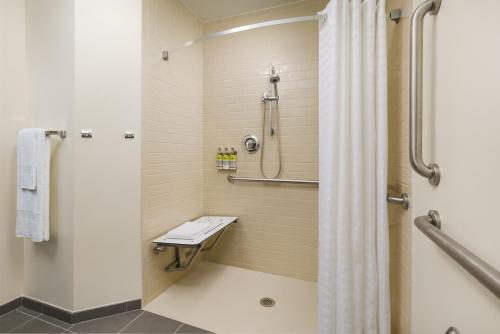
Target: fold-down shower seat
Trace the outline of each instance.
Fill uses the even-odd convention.
[[[173,247],[175,251],[175,260],[165,267],[166,272],[181,271],[186,270],[198,256],[201,252],[210,250],[216,246],[229,226],[237,221],[239,217],[223,216],[203,216],[193,221],[185,223],[183,224],[193,224],[191,223],[207,224],[211,227],[204,232],[197,235],[193,239],[173,238],[168,232],[153,241],[154,245],[154,252],[157,254],[166,250],[167,247]],[[183,265],[182,263],[180,253],[180,248],[191,248],[191,250],[186,253],[189,257]]]

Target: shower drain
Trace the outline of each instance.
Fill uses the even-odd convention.
[[[263,297],[265,298],[261,298],[260,301],[261,306],[266,307],[273,307],[275,304],[275,300],[273,298],[267,297]]]

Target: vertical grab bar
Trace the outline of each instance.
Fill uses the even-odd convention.
[[[423,21],[426,14],[436,15],[440,9],[441,0],[427,0],[418,6],[412,15],[411,30],[410,61],[410,157],[410,162],[412,167],[418,174],[427,178],[432,185],[439,185],[441,173],[438,165],[434,163],[428,165],[423,162],[422,155],[422,81],[423,76],[422,72],[423,58]]]

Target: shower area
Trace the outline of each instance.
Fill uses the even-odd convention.
[[[239,13],[228,18],[208,19],[195,16],[190,1],[143,1],[142,204],[143,301],[146,310],[218,333],[237,332],[318,333],[318,202],[319,166],[319,26],[326,17],[318,14],[329,2],[324,0],[299,1],[259,11]],[[215,247],[195,257],[187,270],[164,269],[176,259],[186,264],[194,250],[166,247],[155,253],[153,240],[181,224],[205,215],[238,217],[238,221],[227,228]],[[234,165],[226,169],[222,157],[236,151]],[[398,219],[401,207],[395,207],[392,219]],[[400,308],[396,301],[392,307]]]
[[[145,309],[219,333],[239,331],[254,332],[315,332],[317,315],[318,213],[318,184],[279,184],[228,180],[232,177],[264,179],[318,180],[318,20],[271,26],[218,37],[176,50],[187,41],[235,27],[292,17],[314,16],[325,7],[327,1],[305,1],[202,24],[186,7],[190,2],[149,0],[143,2],[143,198],[143,284]],[[216,247],[200,256],[186,271],[165,272],[164,268],[175,257],[172,249],[154,255],[152,240],[172,228],[203,215],[238,217],[238,222],[229,227]],[[237,169],[219,170],[215,167],[218,148],[237,150]],[[162,58],[162,52],[167,50],[168,60]],[[245,136],[254,140],[244,141]]]

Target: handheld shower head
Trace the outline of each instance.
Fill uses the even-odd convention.
[[[270,64],[270,70],[269,79],[270,83],[276,84],[277,83],[280,81],[280,76],[277,70],[273,64]]]

